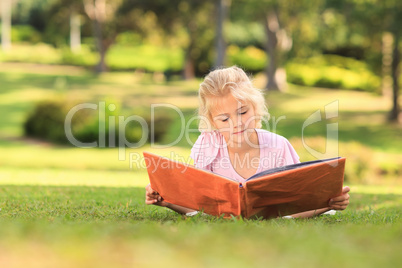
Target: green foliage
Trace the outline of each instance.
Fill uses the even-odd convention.
[[[90,67],[94,66],[97,62],[98,58],[98,55],[94,52],[92,51],[88,45],[82,44],[79,52],[72,52],[70,48],[68,47],[64,47],[58,51],[61,53],[61,60],[62,64],[80,66],[86,67]]]
[[[138,33],[130,31],[128,31],[126,32],[121,33],[116,37],[116,41],[115,43],[116,45],[125,46],[134,46],[141,45],[142,43],[142,37]]]
[[[143,135],[147,135],[143,138],[149,141],[160,142],[169,129],[172,122],[172,114],[162,109],[157,110],[153,117],[148,113],[137,113],[131,114],[122,112],[119,105],[114,102],[102,102],[96,105],[96,109],[83,106],[71,114],[71,126],[66,126],[70,128],[75,139],[83,143],[88,143],[97,142],[97,144],[104,142],[106,147],[125,146],[126,141],[132,144],[142,141]],[[77,106],[57,101],[46,101],[38,104],[28,116],[24,124],[24,131],[25,135],[56,143],[68,144],[69,142],[66,136],[65,121],[69,113]]]
[[[339,88],[375,92],[379,90],[381,81],[379,77],[372,73],[364,63],[353,59],[332,55],[324,55],[322,56],[314,57],[304,60],[293,60],[286,65],[287,77],[288,82],[295,84],[309,86],[332,88]]]
[[[183,52],[179,49],[171,49],[150,45],[126,46],[116,45],[111,47],[107,54],[106,59],[111,70],[115,71],[140,69],[149,72],[177,72],[182,69],[183,63]],[[98,62],[98,57],[97,53],[93,51],[89,45],[85,44],[81,44],[81,51],[75,53],[71,51],[69,47],[55,48],[49,45],[43,43],[39,43],[35,45],[17,44],[13,44],[13,48],[7,53],[0,51],[0,61],[9,62],[23,62],[47,64],[61,64],[81,66],[88,68],[93,66]]]
[[[52,64],[60,64],[62,63],[60,51],[51,46],[47,44],[39,43],[34,45],[18,44],[13,44],[12,49],[6,52],[0,51],[0,61],[9,62],[25,62],[29,63]]]
[[[42,37],[40,33],[30,25],[13,25],[11,29],[11,41],[14,42],[28,42],[32,44],[34,44],[38,43],[42,41]],[[0,32],[1,34],[1,29]]]
[[[149,45],[128,46],[118,45],[114,45],[109,49],[106,59],[109,68],[113,70],[123,70],[142,69],[151,72],[177,71],[182,69],[184,59],[182,51],[179,49],[171,49]]]
[[[288,82],[300,85],[331,88],[339,88],[377,92],[380,86],[380,78],[372,73],[364,62],[334,55],[325,55],[309,58],[304,60],[298,59],[290,61],[286,66]],[[164,48],[152,45],[139,45],[135,46],[115,45],[109,49],[106,60],[112,70],[128,70],[139,69],[151,72],[177,73],[183,68],[184,54],[180,49]],[[65,64],[81,66],[88,68],[95,65],[98,59],[97,54],[91,50],[90,46],[83,44],[80,52],[74,53],[67,47],[57,49],[42,43],[34,45],[13,44],[13,49],[5,53],[0,51],[0,61],[25,62],[55,64]],[[227,52],[228,65],[237,65],[243,67],[246,71],[254,73],[264,71],[267,61],[267,57],[264,51],[252,46],[241,48],[232,45],[228,47]]]
[[[33,112],[29,114],[24,126],[25,135],[29,136],[58,143],[65,143],[66,139],[64,133],[64,126],[65,112],[63,108],[63,104],[59,102],[54,102],[46,101],[38,104]]]
[[[236,46],[244,48],[250,46],[259,47],[263,47],[265,44],[266,38],[264,30],[262,24],[255,22],[250,23],[242,21],[243,22],[234,22],[228,23],[226,28],[225,35],[227,42],[232,46]]]
[[[267,57],[264,51],[253,46],[249,46],[243,49],[233,45],[232,45],[227,48],[228,65],[236,65],[241,67],[245,69],[246,71],[255,73],[259,72],[264,71],[265,67],[267,63]]]

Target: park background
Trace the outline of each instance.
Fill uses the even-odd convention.
[[[400,63],[402,24],[402,4],[395,0],[326,0],[300,1],[180,0],[167,1],[113,0],[1,0],[0,106],[0,263],[2,267],[57,267],[208,266],[271,266],[348,267],[400,266],[402,262],[399,252],[402,245],[401,217],[402,207],[402,133],[399,96],[401,82]],[[242,66],[254,79],[254,85],[264,90],[272,119],[287,116],[278,122],[275,132],[288,138],[303,161],[316,159],[305,146],[325,154],[327,138],[327,124],[338,124],[338,154],[347,158],[344,184],[352,186],[351,203],[347,210],[332,216],[323,216],[306,220],[275,219],[266,221],[237,219],[227,220],[206,216],[187,218],[161,208],[144,205],[144,187],[148,182],[147,172],[143,167],[130,163],[130,156],[148,151],[169,157],[176,155],[188,157],[191,145],[185,137],[169,148],[154,148],[149,142],[138,148],[119,147],[119,133],[110,136],[110,126],[118,128],[118,116],[140,115],[151,125],[150,104],[168,103],[180,108],[191,129],[196,129],[197,90],[203,76],[215,66]],[[159,146],[175,141],[182,127],[178,113],[165,107],[156,110],[155,127],[150,134]],[[78,148],[71,145],[65,136],[64,121],[70,109],[81,102],[106,106],[104,119],[99,117],[99,111],[86,109],[76,113],[72,122],[73,135],[82,142],[99,141],[99,137],[105,137],[105,148]],[[303,122],[318,109],[325,119],[325,106],[335,102],[339,105],[338,117],[318,122],[305,128],[302,136]],[[141,141],[142,129],[140,124],[131,121],[122,132],[130,143]],[[191,132],[188,139],[194,141],[199,133]],[[126,155],[125,161],[118,158],[121,151]]]

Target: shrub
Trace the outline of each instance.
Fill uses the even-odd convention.
[[[57,143],[66,143],[66,138],[64,134],[64,126],[65,112],[63,109],[63,104],[59,102],[54,102],[46,101],[38,104],[35,108],[32,113],[29,114],[26,120],[24,125],[24,129],[25,135]]]
[[[12,50],[5,52],[0,52],[0,61],[13,62],[24,62],[46,64],[61,64],[61,56],[59,50],[47,44],[40,43],[33,45],[19,44],[13,43]]]
[[[380,78],[371,72],[365,63],[354,59],[331,55],[323,55],[304,60],[293,60],[286,65],[287,77],[287,81],[291,83],[300,85],[333,88],[342,88],[346,89],[370,91],[372,92],[378,90],[381,82]]]
[[[170,70],[173,71],[177,71],[182,69],[184,61],[184,55],[180,49],[170,49],[149,45],[126,46],[115,44],[109,50],[106,56],[107,63],[111,70],[123,70],[142,69],[151,72],[162,72]]]
[[[255,73],[260,72],[264,70],[267,63],[267,58],[266,53],[262,50],[252,46],[247,47],[243,49],[233,45],[228,47],[227,52],[229,65],[236,65],[240,66],[246,70],[246,71]]]
[[[96,52],[91,51],[89,46],[84,44],[81,45],[81,49],[80,51],[75,53],[71,51],[72,50],[68,47],[64,47],[61,51],[61,55],[62,55],[61,61],[63,64],[80,66],[89,67],[96,65],[98,60],[98,56]]]
[[[78,111],[73,115],[71,123],[71,130],[74,138],[83,143],[100,142],[99,138],[104,135],[106,147],[113,147],[120,146],[119,141],[119,117],[123,115],[118,107],[111,112],[106,102],[105,117],[101,118],[98,110],[88,109],[82,109]],[[65,134],[64,123],[69,110],[73,107],[73,105],[55,101],[46,101],[38,104],[32,112],[28,115],[24,125],[24,131],[26,136],[28,136],[50,141],[55,143],[68,144],[69,142]],[[129,114],[123,118],[133,115],[137,115],[145,119],[148,129],[147,141],[150,141],[151,134],[156,142],[160,142],[168,130],[173,120],[172,114],[160,109],[155,115],[153,121],[151,119],[150,115],[143,112]],[[144,133],[142,125],[136,121],[131,121],[124,126],[124,136],[128,142],[135,144],[140,141]],[[100,123],[105,126],[104,133],[100,131],[99,127]],[[150,127],[153,122],[153,128]],[[125,141],[122,141],[123,146]]]
[[[225,34],[226,39],[228,43],[236,46],[243,47],[251,46],[258,47],[263,47],[265,43],[266,39],[266,35],[262,24],[253,22],[249,23],[243,21],[238,23],[230,22],[226,25]]]
[[[35,44],[41,42],[42,38],[41,34],[35,29],[32,26],[28,25],[13,25],[11,29],[11,36],[12,42],[27,42]]]

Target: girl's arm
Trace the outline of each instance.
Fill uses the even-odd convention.
[[[176,212],[181,214],[185,214],[191,212],[195,212],[196,210],[191,209],[177,205],[172,204],[165,201],[163,199],[157,192],[152,189],[150,184],[149,183],[146,187],[146,204],[150,205],[151,204],[160,206],[165,207],[171,209]]]
[[[299,213],[291,215],[289,215],[295,218],[308,218],[316,216],[326,212],[330,210],[344,210],[348,206],[350,197],[348,193],[351,189],[347,186],[345,187],[344,187],[342,191],[342,195],[334,198],[329,201],[329,207],[326,208],[309,211]]]
[[[196,212],[196,210],[191,209],[177,205],[175,205],[170,203],[164,202],[168,205],[164,206],[178,213],[182,214],[186,214],[192,212]]]
[[[319,209],[315,210],[302,212],[300,213],[289,215],[292,216],[294,218],[310,218],[321,214],[326,212],[330,210],[330,208],[322,208],[324,209]]]

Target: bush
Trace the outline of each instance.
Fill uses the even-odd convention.
[[[256,47],[264,47],[266,39],[266,34],[264,28],[262,24],[253,22],[254,23],[248,23],[243,21],[238,23],[230,22],[226,25],[225,34],[226,39],[228,43],[236,46],[243,47],[253,46]]]
[[[184,59],[184,55],[180,49],[170,49],[149,45],[126,46],[115,44],[109,50],[106,56],[107,63],[111,70],[123,70],[142,69],[151,72],[177,71],[183,69]]]
[[[97,64],[98,58],[98,54],[95,52],[91,51],[89,46],[84,44],[81,45],[81,49],[79,52],[75,53],[71,51],[70,47],[65,47],[61,50],[62,58],[61,60],[62,64],[71,65],[82,66],[87,67],[91,67]]]
[[[172,115],[162,110],[156,113],[153,122],[150,115],[143,112],[139,113],[133,113],[123,117],[119,107],[110,111],[106,102],[105,117],[101,118],[98,109],[83,109],[79,110],[73,115],[71,123],[71,130],[74,138],[83,143],[100,142],[100,136],[105,136],[105,147],[113,147],[120,146],[119,139],[119,117],[127,121],[128,116],[137,115],[141,117],[145,120],[148,132],[147,141],[149,142],[152,134],[154,142],[160,142],[168,130],[173,120]],[[55,143],[66,144],[70,143],[66,136],[64,126],[65,118],[73,105],[55,101],[46,101],[38,104],[35,108],[28,116],[24,124],[24,132],[26,136],[37,138]],[[124,127],[126,141],[134,144],[140,142],[144,133],[142,125],[137,121],[131,120],[125,126],[121,123],[122,131]],[[105,126],[104,133],[99,130],[100,123]],[[155,127],[151,130],[151,121]],[[124,139],[120,142],[124,146]]]
[[[339,88],[357,90],[361,90],[373,92],[378,90],[381,82],[380,78],[371,72],[365,63],[354,59],[331,55],[323,55],[305,60],[293,60],[286,65],[287,77],[287,81],[294,84],[309,86],[332,88]]]
[[[228,59],[228,65],[235,65],[240,66],[248,72],[254,72],[252,73],[260,72],[264,70],[267,63],[267,57],[265,51],[252,46],[247,47],[243,49],[233,45],[228,47],[227,51]]]
[[[64,132],[64,126],[65,112],[63,108],[63,104],[59,102],[51,102],[47,101],[38,104],[32,113],[28,115],[24,125],[24,129],[25,135],[57,143],[64,143],[67,141]]]
[[[13,62],[26,62],[30,63],[51,64],[61,64],[61,56],[59,51],[50,45],[42,43],[39,43],[34,45],[20,44],[13,44],[11,50],[6,52],[0,52],[0,61]]]
[[[40,33],[32,27],[29,25],[13,25],[11,29],[11,38],[12,42],[27,42],[35,44],[40,42],[42,41],[42,37]]]

